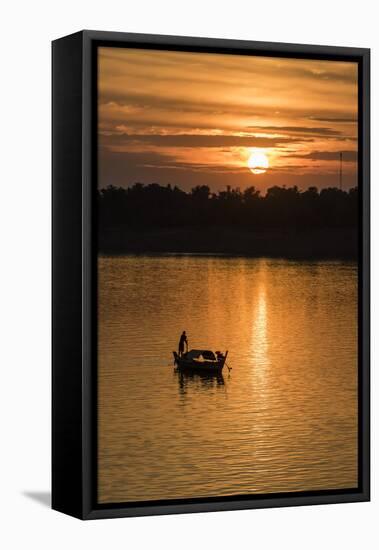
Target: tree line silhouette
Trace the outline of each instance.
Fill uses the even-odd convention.
[[[296,186],[290,187],[271,186],[263,196],[255,187],[250,187],[242,191],[238,188],[227,187],[224,191],[212,192],[207,185],[196,185],[188,193],[175,186],[167,185],[135,183],[132,187],[125,188],[110,186],[98,191],[99,232],[114,231],[124,229],[143,230],[157,228],[195,228],[230,227],[253,231],[284,230],[353,229],[357,227],[358,215],[358,192],[356,187],[346,191],[333,187],[318,190],[315,186],[302,191]]]

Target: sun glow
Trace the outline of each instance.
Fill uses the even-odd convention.
[[[247,164],[252,173],[256,174],[260,174],[265,173],[269,166],[269,161],[267,156],[264,152],[257,150],[253,150],[251,154],[248,159]]]

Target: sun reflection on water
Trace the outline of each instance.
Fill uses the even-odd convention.
[[[266,370],[270,363],[268,352],[267,321],[267,305],[266,288],[263,282],[259,287],[252,328],[251,353],[254,364],[256,374],[262,379],[265,375]]]

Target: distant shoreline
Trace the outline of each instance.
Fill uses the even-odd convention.
[[[201,255],[287,258],[292,259],[345,259],[358,261],[358,235],[356,230],[349,228],[338,229],[334,228],[303,231],[282,231],[274,230],[256,231],[230,227],[194,228],[149,228],[139,229],[121,228],[99,231],[98,242],[98,249],[100,253],[106,255],[115,254],[119,255],[140,254],[186,254]]]

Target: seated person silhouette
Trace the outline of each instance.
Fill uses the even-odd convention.
[[[187,338],[186,333],[184,330],[183,333],[181,335],[179,342],[178,350],[179,356],[182,356],[184,353],[184,347],[186,344],[186,352],[188,352],[188,342]]]

